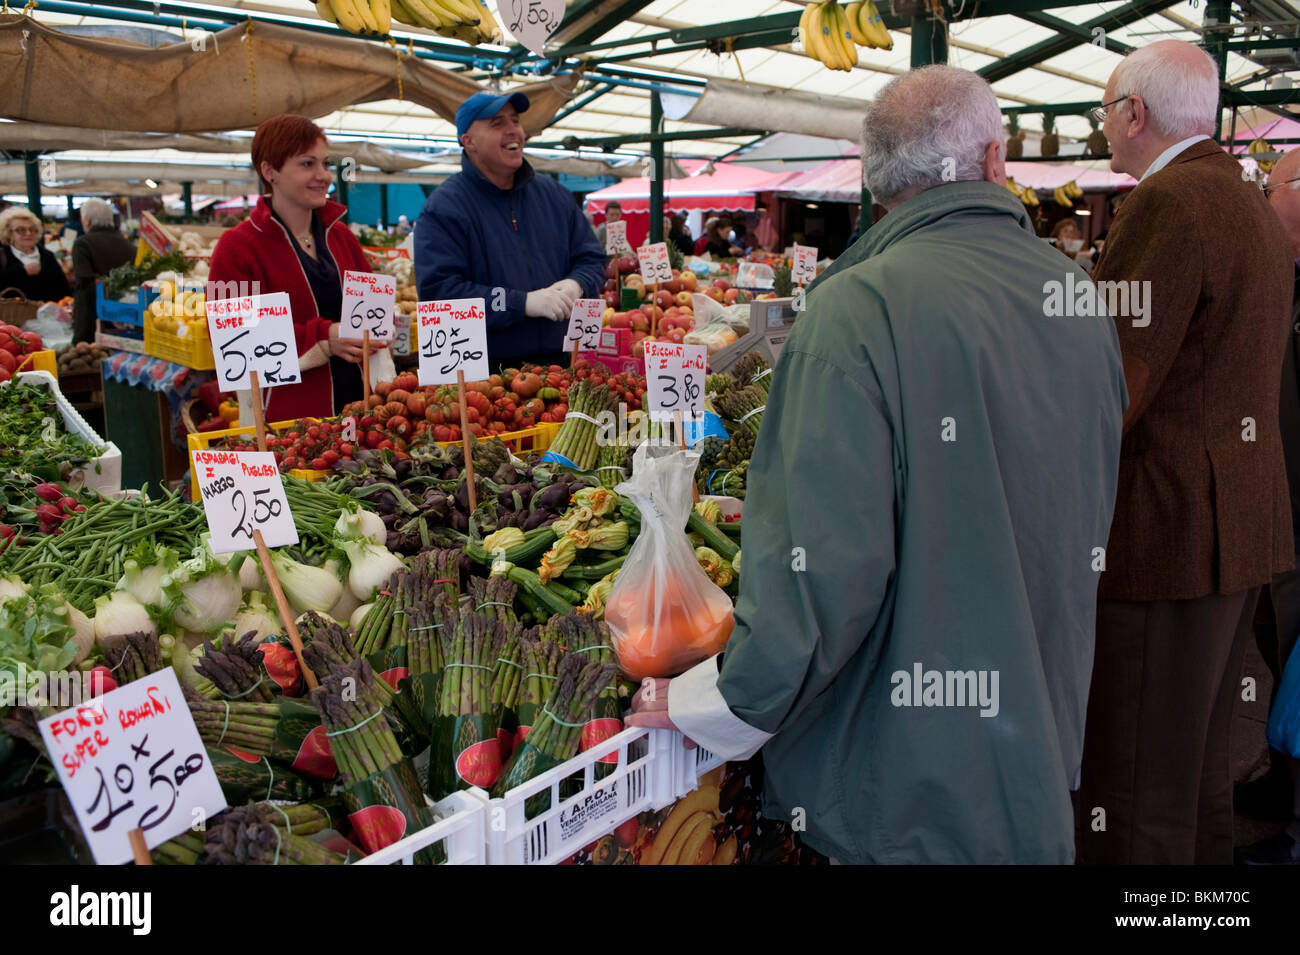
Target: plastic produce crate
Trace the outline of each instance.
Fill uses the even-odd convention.
[[[356,863],[362,865],[412,864],[414,853],[441,842],[446,853],[446,865],[483,865],[487,863],[486,825],[488,801],[487,795],[482,789],[472,788],[465,791],[456,792],[436,804],[434,808],[442,818],[432,825],[416,832]]]
[[[70,476],[72,480],[82,479],[84,486],[108,495],[121,491],[122,455],[116,445],[100,437],[59,390],[56,378],[47,371],[20,372],[13,380],[22,383],[34,383],[43,385],[53,391],[57,408],[63,420],[65,430],[83,438],[103,451],[95,464],[74,470]]]
[[[17,371],[40,371],[48,373],[57,380],[57,357],[55,351],[47,349],[31,353],[20,359]]]
[[[214,370],[216,366],[206,323],[193,325],[181,325],[180,327],[188,330],[184,337],[155,328],[151,320],[144,323],[144,343],[145,353],[197,370]]]
[[[144,325],[144,314],[154,298],[158,297],[158,292],[142,287],[138,289],[134,298],[122,301],[107,298],[104,293],[102,281],[96,281],[96,314],[100,321],[131,325],[142,329]]]
[[[726,760],[701,747],[687,749],[682,745],[678,760],[677,789],[684,794],[698,787],[698,781],[700,777],[726,762]]]
[[[670,731],[630,728],[572,759],[507,792],[503,797],[491,800],[488,807],[488,860],[491,865],[557,864],[642,812],[661,809],[699,785],[694,779],[686,789],[680,789],[678,778],[682,735]],[[530,820],[526,818],[525,803],[536,794],[550,790],[551,808]],[[560,784],[577,773],[582,775],[581,791],[562,800],[559,796]],[[594,766],[610,753],[617,753],[617,762],[605,779],[594,779]]]

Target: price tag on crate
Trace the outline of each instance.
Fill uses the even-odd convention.
[[[606,231],[606,255],[615,255],[625,252],[631,252],[631,247],[627,237],[627,222],[623,220],[605,223]]]
[[[582,350],[594,350],[599,346],[603,315],[606,305],[604,299],[580,299],[575,302],[570,318],[566,335],[566,349],[571,348],[576,343]]]
[[[482,381],[490,376],[487,353],[486,307],[484,298],[417,303],[418,329],[419,379],[420,386],[456,383],[458,371],[463,371],[465,381]]]
[[[128,832],[142,828],[147,846],[152,849],[225,809],[227,804],[173,670],[168,667],[40,721],[39,731],[97,864],[116,865],[133,860]]]
[[[254,549],[253,531],[260,531],[268,548],[296,544],[299,539],[274,455],[269,452],[215,450],[194,450],[192,454],[192,466],[197,477],[210,533],[210,548],[218,554]]]
[[[262,388],[298,383],[302,380],[288,292],[264,295],[206,301],[206,311],[217,376],[224,392],[243,390],[250,387],[250,372],[257,372]]]
[[[394,336],[394,321],[396,290],[396,277],[379,273],[368,273],[348,270],[344,273],[343,302],[339,332],[340,337],[359,340],[363,338],[363,333],[369,331],[371,342],[392,343]]]
[[[643,343],[648,404],[652,421],[672,421],[676,412],[680,411],[684,421],[697,421],[704,416],[704,384],[707,373],[707,351],[706,346],[647,341]]]
[[[804,286],[811,284],[817,278],[817,248],[795,244],[793,248],[793,261],[791,273],[791,280],[795,285]]]
[[[546,42],[559,26],[566,9],[565,0],[497,0],[500,17],[515,40],[527,49],[537,55],[543,55]]]
[[[637,251],[641,276],[646,285],[659,284],[664,284],[672,281],[672,272],[667,245],[662,242],[642,246]]]

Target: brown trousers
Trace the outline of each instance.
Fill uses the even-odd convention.
[[[1234,704],[1241,691],[1241,675],[1259,588],[1228,595],[1215,595],[1189,600],[1144,602],[1099,600],[1096,647],[1086,726],[1080,790],[1076,795],[1076,846],[1079,864],[1231,864],[1233,860],[1233,823],[1230,739]]]

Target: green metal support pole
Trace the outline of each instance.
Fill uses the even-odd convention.
[[[1212,29],[1217,26],[1226,27],[1231,24],[1231,0],[1209,0],[1206,5],[1203,21],[1205,48],[1216,63],[1221,82],[1226,80],[1226,68],[1228,32],[1217,32]],[[1222,92],[1220,98],[1220,110],[1216,109],[1214,139],[1221,142],[1222,132],[1222,108],[1225,104]]]
[[[185,181],[181,183],[182,189],[182,197],[184,217],[187,223],[194,221],[193,198],[193,183],[190,181]]]
[[[348,204],[348,182],[344,171],[343,164],[340,164],[336,181],[337,185],[336,192],[336,200],[347,208]],[[348,218],[348,214],[344,213],[344,219]]]
[[[653,139],[650,145],[651,169],[652,176],[650,184],[650,242],[664,241],[663,226],[665,162],[664,157],[664,145],[662,139]],[[652,92],[650,102],[650,122],[652,135],[662,132],[663,116],[661,99],[659,92]]]
[[[948,60],[948,38],[945,24],[933,18],[913,16],[911,23],[911,67],[915,68],[933,64],[946,64]]]
[[[380,186],[380,214],[381,224],[384,229],[387,229],[389,225],[389,183],[382,183]]]
[[[36,151],[26,151],[25,156],[25,173],[28,205],[32,212],[39,218],[42,214],[42,200],[39,164],[40,154]]]
[[[66,208],[67,218],[70,222],[74,219],[75,212],[73,200],[73,196],[69,194],[65,196],[66,202]]]

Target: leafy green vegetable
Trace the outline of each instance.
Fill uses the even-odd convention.
[[[15,471],[50,480],[60,480],[60,464],[81,465],[100,457],[102,451],[85,439],[66,432],[52,391],[40,384],[9,384],[0,389],[0,471]]]

